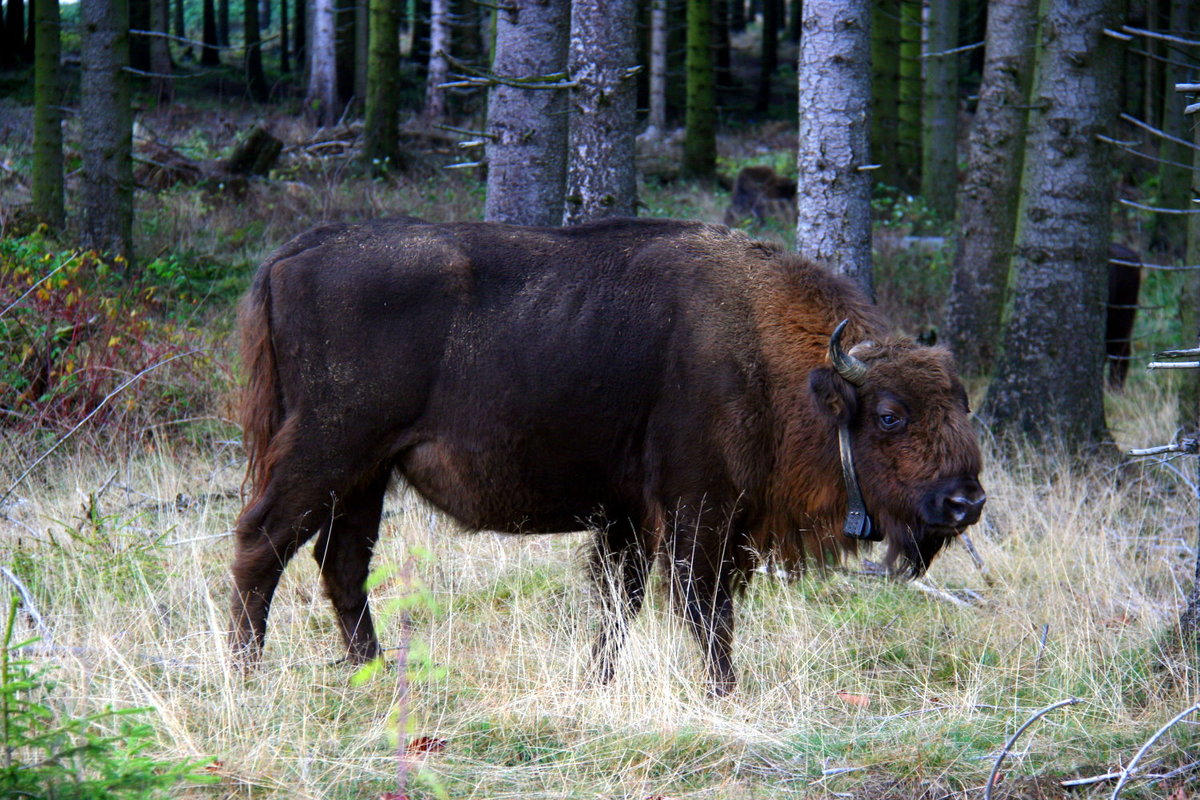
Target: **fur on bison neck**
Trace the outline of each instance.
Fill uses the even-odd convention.
[[[393,473],[467,528],[524,533],[595,530],[590,566],[606,613],[596,648],[598,676],[609,679],[626,623],[640,609],[651,564],[662,562],[678,606],[704,649],[714,692],[732,689],[732,597],[762,555],[771,554],[789,564],[822,561],[858,547],[839,531],[846,504],[835,441],[838,421],[850,427],[866,505],[886,531],[888,562],[919,573],[946,539],[977,518],[984,498],[976,480],[979,458],[962,391],[946,351],[888,337],[880,314],[852,283],[798,257],[719,226],[660,220],[607,220],[571,228],[530,228],[483,223],[426,223],[408,218],[318,227],[284,246],[264,263],[240,309],[243,360],[249,376],[241,412],[253,495],[237,521],[232,639],[236,652],[254,657],[262,646],[270,600],[286,562],[310,537],[350,655],[360,661],[380,652],[363,587],[378,529],[383,496]],[[845,340],[870,368],[862,385],[853,385],[827,365],[830,332],[848,318]],[[969,514],[949,507],[951,494],[974,504]]]

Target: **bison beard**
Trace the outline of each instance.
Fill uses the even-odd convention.
[[[837,427],[848,427],[865,503],[884,535],[888,561],[897,572],[921,573],[945,542],[978,519],[984,496],[977,479],[981,457],[948,352],[886,337],[879,314],[852,284],[792,255],[718,226],[657,220],[609,220],[562,230],[394,219],[316,228],[280,248],[260,269],[239,313],[247,378],[242,413],[252,494],[236,525],[232,645],[240,659],[254,660],[262,649],[270,601],[287,561],[310,538],[351,659],[360,662],[380,653],[364,589],[386,489],[394,473],[467,528],[527,534],[593,529],[590,570],[605,608],[595,649],[597,676],[608,681],[628,622],[639,611],[654,561],[666,572],[676,608],[692,628],[705,654],[713,692],[728,693],[736,681],[731,655],[734,596],[763,556],[794,564],[855,552],[859,543],[840,533],[847,505],[839,462]],[[847,343],[859,342],[834,369],[828,365],[829,333],[845,318]]]

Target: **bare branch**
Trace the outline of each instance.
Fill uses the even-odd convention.
[[[77,251],[68,259],[34,283],[28,290],[2,310],[0,310],[0,318],[9,311],[16,306],[43,283],[55,274],[73,262],[80,256]]]
[[[1173,136],[1140,120],[1126,113],[1120,115],[1121,119],[1154,135],[1193,150],[1200,150],[1196,144],[1185,139]]]
[[[1150,747],[1168,730],[1186,717],[1200,709],[1200,703],[1197,703],[1177,715],[1154,734],[1138,751],[1128,765],[1123,767],[1121,771],[1121,777],[1112,795],[1111,800],[1118,800],[1120,792],[1130,776],[1135,772],[1136,764]]]
[[[1046,714],[1058,708],[1079,703],[1080,699],[1072,697],[1055,703],[1039,710],[1026,720],[1008,740],[997,757],[987,781],[984,792],[983,800],[990,800],[995,780],[1004,759],[1022,733],[1034,722]]]
[[[1127,25],[1123,25],[1120,30],[1125,33],[1187,46],[1193,46],[1200,47],[1200,41],[1186,39],[1179,37],[1138,28]]]
[[[1179,215],[1183,215],[1200,214],[1200,210],[1186,209],[1177,209],[1151,206],[1124,199],[1120,199],[1120,203],[1125,206],[1156,213]]]

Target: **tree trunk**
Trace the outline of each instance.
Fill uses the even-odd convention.
[[[150,54],[150,38],[140,34],[130,35],[129,50],[130,48],[129,64],[132,68],[144,72],[151,71]],[[140,30],[148,30],[152,29],[151,15],[152,0],[127,0],[129,12],[129,25],[131,29]]]
[[[370,45],[367,79],[363,157],[366,168],[378,174],[386,174],[388,170],[399,166],[400,156],[398,144],[399,31],[399,19],[402,7],[398,0],[371,0]]]
[[[357,82],[357,65],[356,28],[357,11],[360,0],[334,0],[335,50],[338,104],[341,109],[360,109],[363,98],[356,94]]]
[[[763,0],[763,21],[761,27],[761,45],[758,96],[756,110],[763,114],[770,109],[771,101],[772,79],[778,67],[778,41],[782,15],[782,0]]]
[[[82,238],[85,246],[117,255],[128,261],[131,257],[133,184],[131,155],[132,129],[129,79],[125,70],[129,57],[129,28],[128,7],[125,0],[89,0],[81,5],[81,113],[84,180],[82,186]]]
[[[969,139],[967,171],[958,196],[958,234],[951,291],[945,315],[945,337],[965,374],[989,375],[994,364],[1005,302],[1012,245],[1016,227],[1017,202],[1024,151],[1026,112],[1039,0],[992,0],[987,24],[985,61],[979,100]]]
[[[1058,436],[1075,450],[1107,439],[1103,402],[1105,308],[1113,183],[1109,170],[1110,146],[1096,140],[1115,121],[1118,54],[1117,42],[1103,32],[1118,25],[1119,0],[1050,0],[1042,28],[1037,88],[1032,97],[1013,262],[1013,302],[997,372],[987,394],[982,412],[998,433],[1022,435],[1037,439]]]
[[[220,65],[220,60],[217,48],[219,42],[218,38],[214,0],[202,0],[202,38],[203,46],[201,50],[200,65],[208,67],[215,67]]]
[[[272,9],[271,0],[260,0],[260,9],[259,14],[260,28],[260,32],[268,31],[272,23]]]
[[[910,192],[914,192],[921,186],[921,129],[922,65],[921,56],[923,31],[921,21],[922,9],[920,0],[899,0],[900,22],[899,77],[899,91],[897,142],[901,187]]]
[[[712,17],[714,72],[714,79],[718,97],[734,89],[735,83],[732,71],[732,46],[729,22],[729,0],[714,0],[712,7]]]
[[[872,67],[871,148],[872,158],[881,166],[874,177],[881,183],[895,188],[900,185],[900,168],[897,147],[897,129],[899,122],[899,72],[897,54],[900,48],[899,0],[872,0],[871,63]]]
[[[5,47],[10,63],[18,63],[25,60],[25,15],[24,0],[8,0],[6,10],[5,26],[6,38]]]
[[[356,106],[365,111],[369,89],[370,37],[371,14],[369,0],[355,0],[355,59],[354,70],[355,82],[354,95],[356,99]],[[398,41],[396,49],[398,59]]]
[[[280,70],[282,74],[288,74],[291,70],[289,47],[289,13],[288,0],[280,0],[279,18],[280,26],[280,48],[279,52],[280,64]],[[296,2],[303,3],[305,0],[296,0]]]
[[[151,79],[151,93],[159,106],[171,103],[174,97],[174,80],[171,76],[173,72],[173,68],[168,39],[162,35],[149,38],[150,71],[155,75]],[[151,30],[163,33],[169,33],[169,0],[151,0]]]
[[[1200,638],[1200,540],[1198,540],[1193,585],[1179,623],[1180,633],[1194,641]],[[1200,197],[1200,112],[1187,122],[1192,130],[1193,142],[1196,146],[1191,155],[1191,189],[1194,197]],[[1190,214],[1187,219],[1187,264],[1200,264],[1200,214]],[[1185,407],[1181,397],[1180,420],[1186,431],[1200,430],[1200,398],[1193,396]],[[1193,309],[1200,308],[1200,273],[1190,272],[1188,294]],[[1200,345],[1200,324],[1196,321],[1200,314],[1194,314],[1190,325],[1184,328],[1184,334],[1194,336],[1189,345]]]
[[[310,0],[294,0],[295,13],[293,29],[293,44],[292,53],[295,64],[295,71],[303,73],[308,73],[308,10]]]
[[[873,297],[870,203],[871,183],[869,172],[859,169],[871,163],[868,154],[870,86],[870,0],[806,0],[799,53],[798,76],[800,119],[798,157],[796,250],[802,255],[830,266],[835,271],[855,280]]]
[[[488,172],[485,220],[533,225],[557,225],[562,221],[565,183],[567,127],[567,92],[499,83],[490,88],[488,108]],[[492,71],[507,80],[530,83],[553,76],[566,74],[570,0],[524,0],[518,11],[497,9],[495,48]]]
[[[1188,146],[1169,139],[1160,139],[1159,155],[1163,160],[1158,167],[1158,188],[1156,206],[1181,210],[1195,209],[1190,202],[1190,170],[1177,165],[1190,162]],[[1181,53],[1169,53],[1170,62],[1162,66],[1164,79],[1161,130],[1177,140],[1185,140],[1188,134],[1183,113],[1186,103],[1183,93],[1174,90],[1175,84],[1187,82],[1190,71]],[[1151,218],[1150,248],[1171,258],[1182,256],[1186,247],[1187,221],[1185,215],[1159,213]],[[1168,4],[1169,28],[1176,35],[1189,30],[1188,5],[1195,0],[1163,0]]]
[[[563,224],[575,224],[610,216],[633,216],[636,212],[637,191],[635,154],[636,84],[629,72],[636,64],[634,0],[576,0],[572,3],[568,67],[568,72],[576,86],[569,91],[569,117],[567,192]]]
[[[309,61],[309,82],[306,100],[317,125],[328,126],[335,124],[339,118],[340,105],[338,101],[335,29],[335,12],[333,0],[313,0],[313,13]]]
[[[660,135],[665,135],[667,122],[667,45],[668,23],[668,0],[651,0],[650,86],[649,91],[649,113],[648,126]]]
[[[413,10],[413,23],[412,44],[410,50],[410,60],[416,67],[419,75],[423,79],[427,74],[429,61],[430,15],[430,0],[412,0]]]
[[[184,14],[184,0],[174,0],[172,5],[173,17],[173,22],[172,31],[175,36],[181,38],[186,38],[186,30]]]
[[[63,173],[61,91],[59,79],[60,59],[60,16],[58,0],[34,0],[34,13],[38,30],[35,42],[35,83],[33,193],[33,207],[35,216],[55,231],[61,229],[65,219],[63,195]]]
[[[268,98],[269,90],[263,68],[261,41],[261,33],[259,23],[259,0],[245,0],[243,7],[243,28],[245,76],[248,92],[254,101],[263,102]]]
[[[230,46],[230,0],[217,0],[217,38],[219,45],[226,47]]]
[[[446,57],[450,46],[449,13],[450,0],[430,0],[430,25],[429,64],[426,77],[425,98],[423,117],[427,124],[441,123],[446,113],[445,92],[440,86],[447,81],[449,70],[449,63]],[[526,9],[522,8],[519,13],[524,14]]]
[[[922,196],[943,220],[953,220],[957,179],[957,137],[958,61],[956,55],[940,55],[957,47],[959,22],[958,0],[929,0],[927,55],[924,65],[925,74],[922,113]]]
[[[713,175],[716,161],[714,68],[712,56],[711,0],[687,0],[686,74],[686,104],[683,172],[688,176],[706,178]]]

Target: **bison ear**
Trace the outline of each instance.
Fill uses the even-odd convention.
[[[829,367],[819,367],[811,371],[809,382],[810,389],[816,399],[818,406],[840,423],[848,425],[857,413],[857,395],[853,386]]]

